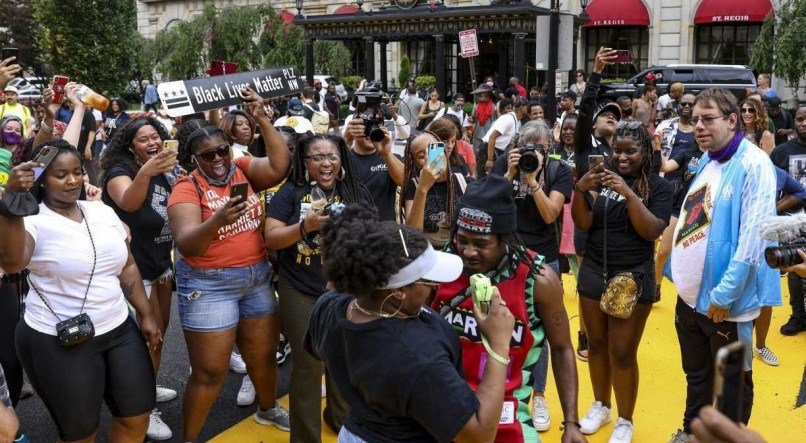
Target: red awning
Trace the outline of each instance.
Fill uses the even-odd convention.
[[[762,22],[767,14],[774,13],[770,0],[733,0],[729,1],[719,0],[703,0],[697,10],[694,20],[694,24],[698,25],[709,24],[715,24],[729,22],[746,22],[755,23]]]
[[[335,10],[332,14],[340,15],[353,14],[359,11],[358,7],[354,5],[343,5]]]
[[[281,21],[285,23],[292,23],[294,20],[295,16],[293,13],[286,11],[282,11],[281,16]]]
[[[582,26],[588,27],[632,26],[649,26],[650,22],[648,12],[645,6],[641,0],[591,0],[587,6],[586,11],[591,20]]]

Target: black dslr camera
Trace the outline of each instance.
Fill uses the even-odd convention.
[[[538,170],[541,166],[539,159],[537,155],[538,151],[542,155],[545,163],[547,156],[547,151],[545,147],[529,142],[525,146],[518,148],[517,151],[521,156],[518,162],[518,167],[521,172],[530,173]]]
[[[364,135],[374,142],[379,142],[383,140],[385,135],[381,128],[384,126],[384,113],[381,104],[383,98],[383,94],[379,92],[361,91],[354,94],[355,101],[354,103],[356,110],[353,118],[362,118],[364,125]]]
[[[777,246],[772,246],[765,249],[765,258],[768,265],[772,268],[777,269],[796,265],[801,263],[802,260],[797,251],[800,250],[806,251],[806,238],[800,238],[789,244]]]

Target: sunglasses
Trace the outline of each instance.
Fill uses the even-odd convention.
[[[616,124],[617,129],[627,128],[631,130],[634,130],[639,128],[642,124],[643,123],[639,120],[634,120],[630,121],[621,121]]]
[[[686,102],[681,102],[680,105],[680,107],[692,107],[693,109],[694,103]]]
[[[222,145],[214,150],[208,151],[202,153],[196,154],[196,157],[201,159],[207,162],[212,162],[218,157],[225,158],[230,155],[230,147],[226,145]]]
[[[746,113],[755,114],[756,112],[756,110],[752,108],[741,108],[741,113],[745,114]]]

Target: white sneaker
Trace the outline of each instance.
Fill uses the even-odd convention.
[[[601,426],[608,423],[612,420],[611,415],[611,410],[605,406],[599,401],[595,401],[591,406],[588,412],[580,421],[580,429],[583,434],[592,434],[599,430]]]
[[[623,418],[619,417],[616,422],[614,426],[613,431],[611,435],[608,443],[631,443],[634,432],[634,426],[632,422]]]
[[[167,388],[157,384],[156,389],[156,402],[160,403],[161,402],[166,402],[172,400],[177,397],[177,391]]]
[[[155,409],[150,413],[149,424],[147,431],[147,437],[154,440],[167,440],[172,438],[172,430],[165,424],[161,418],[161,413]]]
[[[760,349],[754,347],[754,354],[760,358],[767,364],[773,366],[779,366],[779,359],[768,347],[764,347]]]
[[[544,432],[548,430],[551,424],[549,410],[545,397],[534,395],[533,398],[533,405],[532,416],[534,425],[537,431]]]
[[[231,370],[237,373],[242,374],[246,374],[247,372],[245,363],[241,355],[233,351],[231,355],[229,366]]]
[[[238,406],[246,406],[250,405],[255,402],[256,395],[256,391],[250,377],[248,375],[243,378],[243,380],[237,396],[236,402]]]

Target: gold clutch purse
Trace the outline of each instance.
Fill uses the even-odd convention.
[[[620,272],[607,281],[600,302],[600,309],[608,315],[619,318],[626,319],[631,316],[636,305],[639,293],[638,285],[631,272]]]

